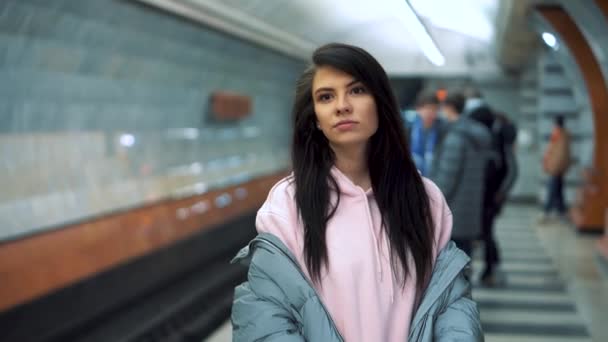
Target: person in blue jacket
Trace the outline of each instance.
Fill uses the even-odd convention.
[[[411,151],[416,166],[422,175],[427,177],[432,174],[435,156],[438,149],[445,134],[447,125],[438,115],[440,103],[436,95],[430,93],[422,92],[417,96],[415,107],[415,112],[411,111],[406,111],[404,118]]]

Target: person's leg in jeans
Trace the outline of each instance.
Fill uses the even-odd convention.
[[[555,198],[554,199],[555,207],[559,214],[563,216],[566,212],[566,208],[563,193],[563,175],[557,175],[559,176],[555,176],[554,193]]]
[[[484,208],[482,227],[482,237],[484,245],[484,255],[485,267],[480,280],[485,283],[493,283],[495,279],[493,279],[495,268],[499,261],[498,249],[494,235],[494,225],[495,217],[493,208]]]
[[[545,202],[544,213],[546,218],[550,213],[552,209],[556,206],[556,196],[557,196],[556,192],[558,189],[556,188],[558,180],[557,181],[557,176],[550,176],[547,185],[546,204]]]

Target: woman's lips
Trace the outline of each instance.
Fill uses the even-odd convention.
[[[334,126],[337,129],[343,131],[347,131],[353,129],[358,123],[354,121],[343,121],[341,122],[340,122]]]

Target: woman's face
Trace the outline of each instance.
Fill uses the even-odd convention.
[[[374,97],[364,85],[349,74],[329,66],[321,66],[317,70],[313,79],[312,89],[315,112],[319,130],[321,129],[332,147],[347,147],[366,144],[370,137],[377,131],[378,125],[377,109]]]

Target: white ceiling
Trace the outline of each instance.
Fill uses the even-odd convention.
[[[414,35],[410,34],[411,23],[404,14],[407,4],[404,0],[198,0],[138,0],[156,5],[207,24],[221,30],[261,44],[298,58],[308,60],[314,48],[328,42],[345,42],[363,47],[378,59],[390,75],[469,75],[473,73],[489,74],[499,72],[491,47],[495,36],[495,19],[499,0],[410,0],[411,5],[423,22],[445,59],[445,65],[436,66],[425,57]]]

